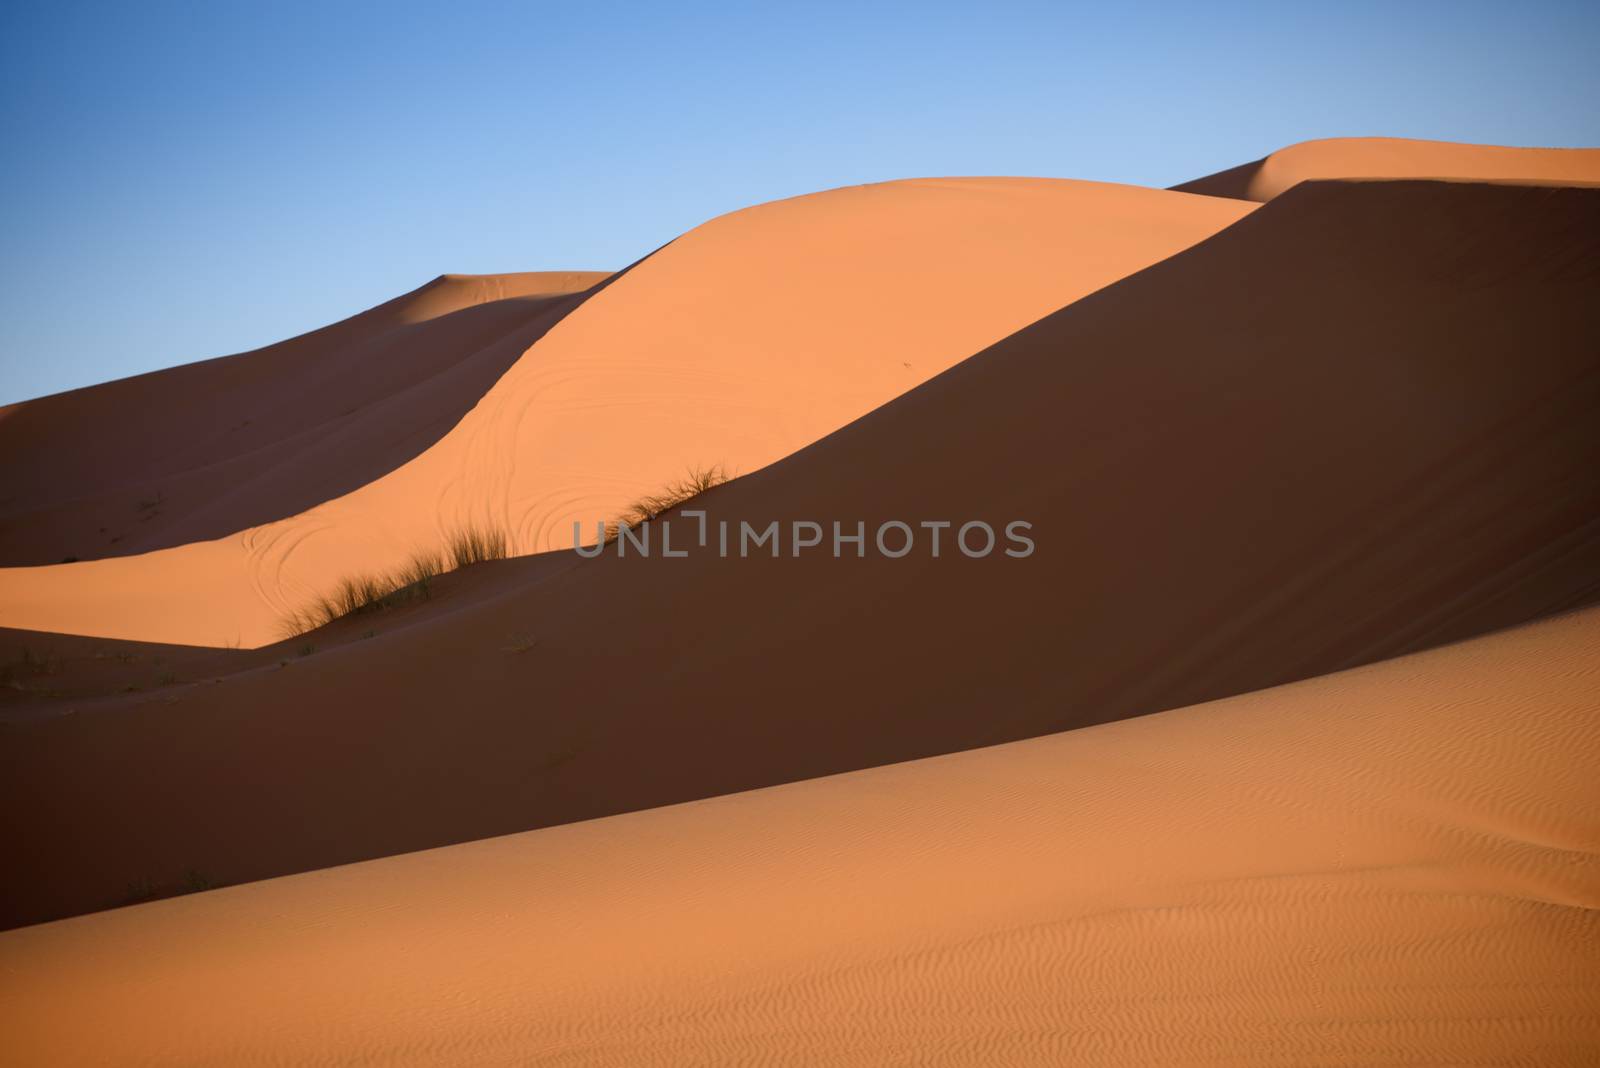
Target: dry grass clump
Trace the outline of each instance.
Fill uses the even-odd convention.
[[[637,499],[616,518],[606,525],[604,541],[608,544],[616,540],[622,527],[637,527],[721,484],[729,481],[729,476],[721,465],[713,465],[707,468],[691,468],[684,478],[668,484],[660,492]]]
[[[423,552],[415,555],[403,566],[388,574],[363,574],[343,579],[335,589],[286,617],[281,627],[284,638],[298,636],[348,616],[372,612],[401,603],[431,597],[430,580],[443,571],[443,557],[436,553]]]
[[[503,529],[466,526],[453,533],[447,541],[447,550],[453,569],[465,567],[472,564],[493,560],[505,559],[509,556],[508,537]]]
[[[509,537],[504,529],[467,525],[458,529],[447,538],[444,550],[420,550],[398,569],[386,574],[362,574],[344,578],[332,592],[289,614],[281,627],[284,638],[295,637],[349,616],[377,612],[403,603],[431,598],[431,580],[442,573],[485,561],[509,557]]]

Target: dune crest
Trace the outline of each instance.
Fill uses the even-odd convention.
[[[1592,771],[1600,749],[1600,609],[1464,644],[1231,700],[1014,744],[297,876],[0,934],[0,1020],[13,1052],[35,1065],[90,1063],[689,1064],[867,1065],[899,1062],[1027,1065],[1517,1063],[1582,1065],[1600,1044],[1600,1000],[1592,976],[1600,932],[1600,836]]]
[[[481,276],[449,275],[338,323],[253,352],[193,363],[0,408],[0,457],[5,457],[7,494],[0,508],[0,563],[34,565],[125,556],[218,537],[300,512],[357,488],[407,462],[442,437],[535,339],[572,309],[607,275],[595,272],[548,272]]]
[[[1600,233],[1600,190],[1365,181],[1305,184],[1194,247],[1065,307],[799,452],[708,493],[701,503],[713,522],[988,520],[1029,520],[1038,551],[1026,559],[911,556],[799,555],[580,560],[565,552],[500,562],[491,573],[460,576],[472,590],[373,637],[229,675],[66,706],[76,711],[12,729],[0,754],[0,807],[31,815],[0,830],[0,854],[27,858],[23,875],[0,887],[0,922],[28,923],[115,904],[135,879],[170,886],[192,867],[232,883],[1035,736],[1243,693],[1481,634],[1594,600],[1600,567],[1600,390],[1595,235]]]
[[[789,454],[1051,311],[1195,243],[1248,213],[1248,205],[1142,188],[1069,181],[997,178],[906,181],[846,188],[746,209],[704,224],[633,267],[542,334],[441,440],[404,466],[351,492],[285,519],[226,537],[132,557],[0,572],[0,626],[197,645],[261,645],[278,638],[285,618],[357,570],[388,570],[467,523],[505,529],[519,553],[568,547],[574,519],[593,524],[697,466],[718,465],[744,474]]]
[[[1564,149],[1522,148],[1394,138],[1368,138],[1344,137],[1301,142],[1251,162],[1172,187],[1176,191],[1265,203],[1303,181],[1338,179],[1425,179],[1467,181],[1495,181],[1558,185],[1584,185],[1600,183],[1600,149]]]

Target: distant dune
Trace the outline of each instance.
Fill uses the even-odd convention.
[[[440,439],[525,350],[607,276],[589,271],[478,276],[444,275],[413,292],[323,329],[254,352],[192,364],[0,408],[0,454],[8,458],[6,496],[0,503],[0,563],[38,565],[134,554],[209,539],[289,516],[348,492],[398,467]]]
[[[1267,157],[1173,187],[1177,191],[1262,202],[1270,200],[1301,182],[1322,179],[1413,178],[1465,181],[1502,181],[1529,184],[1575,185],[1600,183],[1600,149],[1559,149],[1519,148],[1391,138],[1333,138],[1299,143],[1273,153]]]
[[[97,499],[132,524],[165,512],[196,516],[168,536],[237,534],[134,557],[0,571],[0,626],[198,645],[261,645],[278,638],[284,617],[355,571],[395,566],[465,522],[505,527],[521,552],[568,547],[574,519],[593,524],[691,467],[718,464],[744,474],[789,454],[1053,310],[1195,243],[1245,215],[1246,205],[1143,188],[1032,179],[950,179],[859,186],[754,207],[712,221],[649,257],[552,326],[539,310],[518,304],[504,313],[521,324],[482,352],[481,368],[504,373],[445,436],[401,468],[375,478],[402,447],[379,442],[345,453],[343,440],[310,451],[265,438],[299,423],[275,422],[240,465],[291,464],[220,498],[211,471],[168,486],[154,461],[82,476],[94,464],[77,444],[71,471],[44,465],[40,494],[67,493],[80,475],[102,489]],[[156,375],[43,401],[36,418],[24,404],[3,422],[84,424],[90,410],[126,408],[121,395],[136,391],[150,401],[134,428],[174,403],[193,408],[191,391],[232,370],[204,364],[164,374],[187,385],[167,398],[148,399],[168,382]],[[356,368],[335,389],[293,374],[272,394],[291,409],[308,393],[324,392],[327,418],[370,401],[363,353],[388,360],[389,334],[351,356]],[[433,394],[431,385],[362,421],[416,442]],[[31,562],[89,555],[76,536],[47,549],[49,528],[32,519],[15,552]],[[235,359],[243,374],[276,380],[284,353],[267,350]],[[175,434],[185,456],[207,456],[215,437],[193,437],[181,418]],[[81,441],[115,441],[132,432],[123,414]],[[427,359],[430,322],[402,340],[411,359]],[[502,313],[476,310],[449,317],[453,333]],[[74,508],[60,527],[81,532],[101,512]],[[278,517],[292,499],[305,509],[281,521],[240,530],[245,522]],[[317,344],[307,340],[291,351],[320,369]],[[304,499],[334,489],[353,491],[328,502]]]
[[[219,891],[0,934],[0,1026],[18,1063],[509,1065],[859,1064],[1164,1065],[1591,1064],[1600,1039],[1594,948],[1600,944],[1600,843],[1593,764],[1600,740],[1600,610],[1234,700],[1024,742]]]
[[[4,920],[20,923],[116,904],[135,882],[177,885],[192,868],[229,883],[1001,742],[1228,696],[1410,652],[1583,604],[1600,593],[1600,393],[1596,239],[1600,232],[1600,190],[1406,182],[1306,183],[1196,246],[1065,307],[817,443],[705,497],[712,520],[982,520],[1031,522],[1038,551],[1027,560],[879,556],[579,560],[569,552],[506,562],[409,626],[353,619],[343,632],[382,631],[346,645],[313,634],[320,651],[226,676],[105,698],[11,730],[0,756],[0,804],[30,816],[0,830],[5,855],[26,858],[4,888]],[[620,281],[570,315],[534,352],[623,292]]]

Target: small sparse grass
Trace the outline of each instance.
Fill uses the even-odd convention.
[[[430,580],[446,570],[443,558],[439,553],[431,551],[419,551],[401,568],[396,577],[400,589],[419,587],[425,597],[428,592],[427,588]]]
[[[444,570],[444,558],[438,553],[425,551],[414,554],[408,562],[389,575],[360,575],[344,579],[332,594],[321,597],[304,608],[293,613],[283,622],[284,637],[298,636],[347,616],[376,611],[411,600],[431,597],[430,581]],[[314,651],[315,646],[304,646],[301,656],[309,655],[307,649]]]
[[[332,594],[323,596],[285,618],[280,629],[285,638],[296,637],[349,616],[380,611],[411,601],[429,599],[432,595],[431,581],[442,573],[486,561],[509,557],[509,537],[503,529],[468,525],[460,528],[448,537],[443,550],[425,550],[417,552],[403,566],[388,574],[367,574],[344,578]],[[301,656],[309,655],[306,649],[314,650],[314,646],[303,647]],[[375,632],[369,630],[363,637],[372,637]]]
[[[20,647],[18,658],[0,666],[0,685],[21,690],[20,679],[52,675],[59,670],[59,661],[53,654],[46,652],[42,654],[36,653],[29,647]]]
[[[459,569],[476,563],[504,559],[509,555],[508,540],[505,530],[470,526],[465,526],[453,533],[447,541],[447,550],[453,569]]]
[[[616,518],[606,525],[604,538],[606,545],[614,542],[619,535],[622,527],[637,527],[727,481],[730,477],[720,464],[704,468],[691,468],[684,478],[668,484],[661,491],[637,499]]]
[[[128,883],[119,904],[125,906],[206,891],[218,887],[218,883],[206,874],[191,868],[176,882],[159,883],[147,878],[141,878]]]

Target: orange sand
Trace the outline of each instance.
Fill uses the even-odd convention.
[[[1600,183],[1600,149],[1558,149],[1520,148],[1389,138],[1333,138],[1297,143],[1259,160],[1173,187],[1179,191],[1253,201],[1268,201],[1302,181],[1325,179],[1396,178],[1519,182],[1529,184],[1572,185]]]
[[[760,206],[714,220],[620,273],[449,277],[342,323],[271,348],[0,409],[0,563],[0,597],[0,700],[0,928],[0,1059],[26,1064],[1592,1064],[1600,1052],[1600,607],[1600,498],[1600,199],[1598,153],[1347,139],[1302,144],[1174,191],[1024,179],[927,180],[858,187]],[[1029,521],[1036,552],[1026,559],[878,555],[579,559],[569,531],[708,463],[743,475],[694,502],[715,522]],[[353,570],[386,567],[465,521],[505,526],[521,555],[436,578],[430,596],[268,646],[279,615]],[[225,888],[117,909],[189,887]]]
[[[217,537],[288,516],[350,491],[410,460],[444,435],[535,339],[579,303],[604,274],[567,272],[480,276],[445,275],[400,298],[320,330],[250,353],[178,367],[0,408],[0,455],[24,459],[12,466],[0,512],[0,564],[56,564],[69,555],[83,560],[126,555]]]
[[[648,258],[549,329],[439,442],[397,471],[291,517],[223,538],[130,558],[0,571],[0,626],[201,645],[260,645],[278,638],[284,617],[356,570],[392,568],[465,522],[503,526],[522,553],[571,545],[571,521],[603,519],[692,466],[718,464],[746,473],[788,454],[1052,310],[1194,243],[1245,214],[1243,205],[1155,190],[1093,183],[1021,179],[951,179],[852,187],[751,208],[709,222]]]
[[[1590,1064],[1599,1047],[1600,813],[1600,610],[1455,647],[1244,697],[1047,738],[238,887],[0,934],[0,1028],[19,1063],[513,1065],[1227,1064],[1231,1065]]]
[[[567,551],[516,560],[461,579],[431,612],[360,617],[276,653],[288,662],[161,683],[161,666],[143,663],[139,692],[55,705],[56,715],[11,730],[0,752],[0,806],[30,817],[0,829],[0,854],[25,858],[26,877],[0,884],[0,922],[29,922],[116,904],[137,881],[174,885],[192,868],[226,884],[1001,742],[1256,690],[1515,624],[1595,598],[1600,561],[1596,265],[1587,255],[1600,228],[1600,191],[1409,183],[1308,183],[1191,250],[1074,303],[796,454],[706,495],[713,520],[1029,519],[1039,550],[1029,559],[910,556],[581,560]]]

